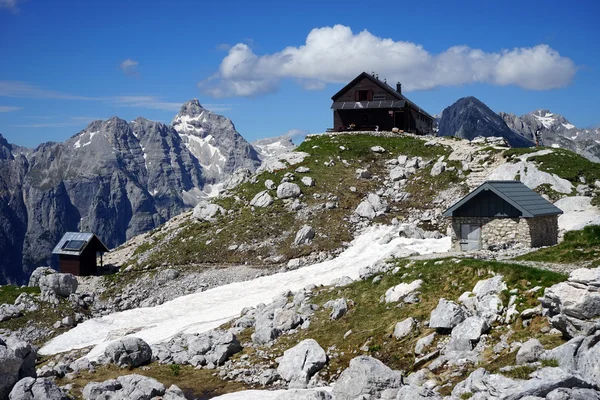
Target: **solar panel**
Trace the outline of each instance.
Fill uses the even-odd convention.
[[[79,251],[85,246],[86,242],[87,241],[79,240],[68,240],[70,241],[66,241],[66,242],[62,248],[64,250]]]

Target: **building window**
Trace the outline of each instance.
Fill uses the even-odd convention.
[[[355,101],[372,101],[373,97],[373,91],[371,90],[357,90],[355,93]]]

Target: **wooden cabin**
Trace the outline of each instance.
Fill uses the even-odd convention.
[[[392,131],[393,127],[401,131],[419,134],[428,134],[433,133],[433,126],[434,118],[404,96],[401,92],[401,84],[397,83],[396,90],[373,75],[363,72],[332,97],[333,120],[334,126],[333,130],[338,132],[350,130],[371,131]]]
[[[108,249],[96,235],[92,233],[74,232],[66,232],[51,253],[59,256],[59,272],[64,273],[70,273],[76,276],[84,276],[97,275],[101,274],[102,262],[102,254],[109,251]],[[100,258],[100,265],[99,267],[97,261],[98,255]]]
[[[558,238],[558,215],[563,213],[560,209],[519,181],[487,181],[445,211],[443,215],[451,218],[453,246],[455,250],[469,251],[483,249],[500,249],[520,243],[529,247],[551,246],[557,244]]]

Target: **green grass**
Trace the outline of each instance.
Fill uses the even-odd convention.
[[[521,256],[516,258],[517,260],[547,262],[560,263],[568,263],[600,260],[600,226],[592,225],[578,231],[570,231],[565,233],[563,242],[555,246],[544,248]]]
[[[524,293],[533,286],[547,287],[566,279],[566,275],[522,266],[489,261],[465,259],[458,262],[454,259],[409,262],[400,259],[395,263],[402,268],[398,274],[385,274],[379,284],[375,285],[369,280],[355,282],[345,287],[321,290],[313,299],[314,303],[321,306],[328,300],[344,297],[353,301],[346,315],[332,323],[327,310],[319,309],[313,317],[309,328],[294,334],[281,337],[271,351],[277,356],[307,337],[314,339],[324,348],[335,346],[339,356],[332,359],[322,374],[328,378],[335,377],[338,370],[346,369],[350,360],[361,353],[356,351],[367,343],[368,354],[379,359],[391,368],[403,370],[409,373],[413,371],[415,358],[413,351],[416,341],[434,331],[423,326],[401,340],[396,340],[391,336],[396,323],[410,317],[422,321],[427,320],[441,297],[455,301],[464,291],[470,291],[479,280],[491,277],[493,273],[502,274],[509,289],[519,288],[517,306],[520,311],[538,304],[537,293]],[[417,279],[423,279],[419,303],[402,305],[381,303],[380,299],[387,289],[402,282],[411,282]],[[527,327],[523,327],[520,319],[511,326],[515,337],[538,337],[548,349],[562,343],[562,339],[540,334],[540,327],[548,321],[538,317]],[[501,330],[493,329],[489,332],[492,337],[491,348],[507,328],[503,326]],[[506,355],[496,367],[514,364],[515,353]],[[245,354],[253,355],[245,349],[238,357]],[[350,330],[351,334],[344,340],[344,334]]]
[[[600,164],[592,162],[584,157],[569,150],[559,148],[536,147],[532,148],[515,148],[504,151],[503,156],[508,159],[514,159],[519,156],[547,149],[552,150],[550,154],[528,157],[528,161],[534,162],[541,171],[555,174],[564,179],[568,180],[576,185],[580,184],[579,177],[585,177],[586,181],[591,183],[600,178]]]
[[[177,266],[192,265],[250,263],[256,265],[269,265],[271,257],[280,256],[280,262],[318,252],[338,249],[353,238],[352,227],[346,219],[369,192],[375,191],[382,184],[379,179],[357,179],[354,172],[358,168],[368,168],[373,175],[383,178],[388,172],[386,161],[399,155],[418,156],[433,160],[443,155],[449,155],[450,149],[443,146],[424,146],[424,141],[410,136],[382,137],[367,135],[346,135],[332,136],[324,135],[309,138],[296,149],[310,154],[302,163],[274,172],[264,172],[257,176],[255,183],[247,182],[232,190],[231,196],[218,198],[214,201],[228,211],[225,215],[221,215],[213,222],[200,222],[190,219],[175,236],[166,241],[167,234],[163,232],[161,238],[137,250],[130,261],[133,266],[142,254],[149,255],[143,264],[155,267],[165,264]],[[446,172],[437,177],[430,177],[430,166],[418,172],[418,182],[410,187],[414,197],[408,202],[389,205],[396,211],[376,218],[375,222],[386,222],[395,217],[401,218],[415,202],[421,207],[426,202],[431,202],[438,191],[460,181],[455,172]],[[275,200],[270,207],[251,209],[247,204],[258,192],[266,190],[265,181],[269,179],[279,184],[286,173],[295,174],[294,182],[300,185],[303,194],[299,200],[307,206],[301,213],[289,210],[285,202],[276,198],[276,190],[268,191]],[[305,224],[312,226],[317,234],[309,245],[296,246],[292,244],[297,231]],[[327,210],[324,205],[332,195],[337,197],[337,208]],[[306,188],[300,181],[304,175],[314,178],[315,186]],[[380,154],[371,151],[371,147],[378,145],[386,149],[386,153]],[[300,166],[307,166],[311,171],[305,174],[293,172]],[[232,244],[245,245],[242,249],[229,250]],[[329,167],[323,164],[332,160],[335,165]],[[357,187],[354,193],[348,189],[352,186]]]
[[[501,372],[504,376],[515,379],[519,379],[524,380],[529,379],[529,375],[539,368],[531,366],[525,365],[521,365],[523,366],[518,366],[508,371]]]
[[[0,286],[0,304],[13,304],[18,296],[23,293],[36,294],[40,293],[39,287],[22,287],[10,285]]]

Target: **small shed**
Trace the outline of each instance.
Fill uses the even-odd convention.
[[[70,273],[77,276],[81,276],[98,275],[100,272],[97,263],[97,257],[100,256],[100,268],[102,268],[102,254],[109,251],[108,249],[96,235],[92,233],[76,232],[66,232],[51,253],[59,256],[59,271],[63,273]]]
[[[453,246],[456,250],[474,250],[499,248],[517,243],[521,243],[530,247],[535,247],[555,245],[558,240],[558,215],[563,214],[561,210],[519,181],[486,181],[481,185],[445,211],[443,215],[451,218]]]

